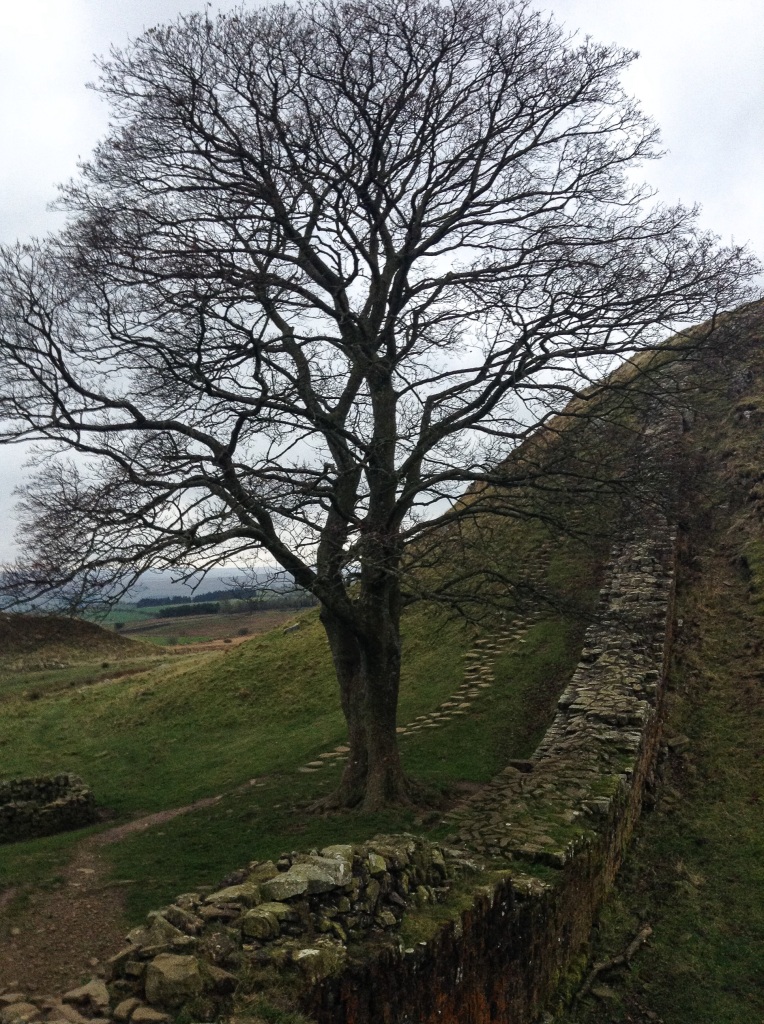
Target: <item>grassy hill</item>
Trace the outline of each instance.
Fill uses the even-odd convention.
[[[680,579],[680,632],[669,709],[672,733],[686,738],[667,754],[656,812],[646,817],[619,890],[603,915],[596,956],[612,959],[648,917],[654,936],[625,982],[617,970],[601,974],[608,995],[585,999],[571,1013],[571,1021],[748,1021],[764,1011],[756,978],[756,952],[764,936],[760,777],[764,735],[764,462],[761,443],[764,426],[764,312],[761,304],[730,318],[711,346],[692,359],[661,356],[620,371],[620,389],[578,405],[515,457],[548,468],[544,484],[523,491],[524,510],[538,513],[547,525],[496,515],[468,554],[471,569],[499,565],[516,581],[517,615],[534,606],[539,614],[524,637],[508,645],[494,663],[495,680],[463,715],[400,737],[405,769],[430,791],[430,807],[366,817],[357,813],[314,815],[308,807],[338,781],[338,760],[307,770],[343,743],[345,732],[326,643],[314,610],[294,617],[298,630],[275,629],[216,650],[190,646],[180,654],[78,622],[1,617],[6,640],[0,662],[0,777],[66,770],[82,774],[112,818],[89,833],[219,794],[217,803],[136,832],[103,848],[112,883],[123,883],[125,924],[184,890],[212,882],[250,860],[403,827],[443,835],[443,811],[463,794],[489,781],[509,759],[529,756],[553,714],[555,699],[575,665],[612,535],[647,500],[680,522],[685,552]],[[511,602],[470,625],[427,603],[414,607],[405,618],[400,724],[432,715],[460,686],[467,651],[513,612]],[[82,835],[78,833],[0,848],[0,886],[16,894],[0,917],[0,939],[24,914],[24,894],[56,889]],[[645,440],[658,414],[674,417],[676,442],[664,466],[645,465]],[[438,572],[462,557],[444,537]]]

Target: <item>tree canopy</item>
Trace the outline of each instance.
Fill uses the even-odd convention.
[[[8,584],[33,596],[53,590],[81,601],[92,591],[115,593],[147,567],[200,569],[263,556],[319,598],[350,732],[351,755],[340,799],[375,806],[406,794],[395,741],[404,547],[464,514],[457,496],[477,481],[506,484],[505,457],[541,418],[604,361],[653,345],[677,324],[710,317],[740,300],[756,266],[749,254],[698,229],[695,209],[658,203],[635,174],[641,162],[660,156],[658,132],[619,82],[634,53],[573,36],[520,0],[381,0],[374,4],[325,0],[316,4],[276,5],[217,16],[192,15],[151,30],[101,62],[97,89],[111,105],[110,129],[78,176],[60,191],[69,226],[55,238],[3,250],[0,265],[0,410],[5,441],[37,439],[59,455],[43,462],[21,500],[24,553],[7,574]]]

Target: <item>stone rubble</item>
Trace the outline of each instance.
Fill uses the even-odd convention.
[[[222,886],[180,895],[171,906],[149,913],[145,924],[128,933],[126,945],[105,963],[104,975],[64,994],[60,1000],[8,990],[0,993],[0,1024],[108,1024],[167,1024],[182,1007],[195,1005],[203,1017],[224,1006],[237,989],[239,975],[248,968],[275,965],[313,983],[340,969],[346,959],[348,942],[395,932],[406,910],[442,900],[455,876],[478,869],[478,865],[462,854],[410,835],[380,837],[367,843],[331,845],[317,852],[284,854],[277,862],[257,862],[227,878]]]

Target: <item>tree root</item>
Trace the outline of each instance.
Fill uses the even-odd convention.
[[[378,794],[371,793],[361,784],[350,785],[341,783],[337,789],[320,797],[308,805],[307,809],[310,814],[321,814],[351,810],[358,810],[364,813],[376,813],[386,808],[409,808],[417,810],[435,812],[442,809],[447,802],[439,791],[405,776],[402,789],[394,798],[383,798]]]
[[[630,966],[630,961],[643,943],[647,941],[653,930],[651,926],[647,924],[641,928],[621,954],[611,959],[597,963],[593,967],[575,996],[573,1001],[577,1002],[584,998],[590,991],[594,983],[600,974],[615,968],[625,966]]]

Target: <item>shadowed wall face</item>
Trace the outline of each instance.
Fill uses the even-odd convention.
[[[0,843],[8,843],[55,834],[91,824],[97,820],[97,810],[93,793],[78,776],[70,774],[11,780],[0,784]]]

